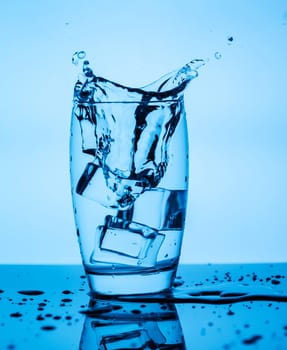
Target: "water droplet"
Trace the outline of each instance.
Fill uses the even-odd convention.
[[[80,60],[84,59],[86,56],[86,55],[85,51],[77,51],[79,52],[75,52],[72,57],[72,62],[74,65],[78,65],[79,61]]]
[[[34,296],[40,295],[44,294],[44,291],[36,290],[21,290],[16,293],[18,293],[23,295]]]
[[[72,64],[77,65],[78,65],[79,59],[78,61],[77,53],[77,51],[72,57]]]
[[[84,59],[86,56],[86,52],[84,51],[80,51],[77,53],[77,57],[80,59]]]
[[[183,285],[183,281],[174,281],[173,286],[175,288],[179,287]]]
[[[43,307],[47,305],[46,303],[42,302],[38,304],[40,307]]]
[[[47,326],[42,326],[41,329],[47,331],[55,330],[57,328],[55,326],[49,325],[45,325]]]
[[[234,40],[233,36],[229,36],[227,37],[228,45],[231,45],[234,41]]]
[[[65,290],[61,292],[63,293],[62,294],[68,295],[69,294],[75,294],[69,290]]]
[[[214,57],[219,60],[219,59],[223,58],[222,57],[221,53],[217,51],[216,53],[215,51]]]
[[[65,303],[68,302],[72,302],[72,299],[66,298],[62,299],[61,301]]]
[[[43,321],[45,319],[42,315],[38,315],[36,319],[38,321]]]
[[[262,336],[260,335],[255,335],[251,337],[243,340],[242,343],[245,344],[252,345],[250,344],[255,344],[258,340],[262,339]]]
[[[280,281],[275,279],[272,279],[271,282],[272,284],[276,285],[280,284]]]
[[[135,309],[131,311],[133,314],[141,314],[141,311],[136,309]]]
[[[14,312],[16,313],[12,313],[11,312],[10,317],[17,318],[22,317],[22,314],[19,312]]]

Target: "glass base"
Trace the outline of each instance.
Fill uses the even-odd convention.
[[[157,293],[169,289],[172,285],[175,276],[176,270],[174,269],[151,273],[133,274],[113,274],[115,275],[107,274],[108,275],[100,274],[91,274],[87,272],[88,281],[91,289],[95,294],[110,295],[132,295],[136,294]]]

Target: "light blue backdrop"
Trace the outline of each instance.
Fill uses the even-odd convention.
[[[1,167],[0,180],[1,202],[0,263],[79,263],[80,259],[73,220],[69,184],[69,166],[68,161],[69,129],[72,94],[76,73],[71,61],[73,51],[85,49],[96,73],[127,85],[142,86],[183,65],[193,58],[208,58],[209,62],[185,94],[190,138],[190,193],[187,226],[182,253],[182,262],[232,262],[287,261],[287,138],[287,0],[217,0],[116,0],[48,1],[13,0],[0,2],[1,75],[0,96],[0,151]],[[227,42],[230,35],[234,38],[232,43]]]

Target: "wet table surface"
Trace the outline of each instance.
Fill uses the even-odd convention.
[[[180,265],[173,290],[168,293],[150,296],[139,296],[135,298],[120,297],[114,300],[101,300],[90,296],[86,279],[82,267],[73,265],[0,265],[1,280],[0,285],[0,349],[42,349],[83,349],[87,350],[106,349],[186,349],[190,350],[247,349],[287,350],[287,263],[277,264],[189,265]]]

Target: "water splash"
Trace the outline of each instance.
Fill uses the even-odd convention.
[[[183,102],[181,98],[187,85],[198,76],[198,69],[206,63],[201,59],[194,59],[179,69],[142,88],[135,88],[127,87],[95,75],[92,69],[84,51],[78,51],[73,56],[72,61],[74,65],[80,66],[81,70],[74,89],[74,106],[73,113],[80,123],[82,138],[82,152],[96,157],[93,162],[89,162],[78,182],[76,192],[90,199],[96,200],[106,207],[127,209],[132,206],[137,198],[148,189],[155,188],[163,177],[168,165],[168,147],[183,110]],[[106,188],[103,199],[98,197],[98,191],[93,191],[92,180],[100,184],[102,177],[98,178],[101,173],[99,168],[102,168],[105,182],[100,187]],[[124,103],[125,107],[119,104],[111,110],[109,105],[113,102]],[[125,134],[126,138],[118,137]],[[168,101],[170,104],[161,104]]]
[[[198,69],[206,64],[206,61],[202,59],[196,59],[192,60],[178,70],[172,72],[164,76],[158,80],[142,88],[133,88],[124,86],[101,77],[96,76],[93,71],[88,60],[85,60],[86,56],[85,51],[76,51],[72,58],[72,62],[76,67],[82,61],[82,71],[75,86],[74,95],[74,100],[87,103],[103,102],[128,101],[132,102],[141,101],[151,101],[153,98],[157,100],[176,99],[184,90],[191,81],[198,76]]]

